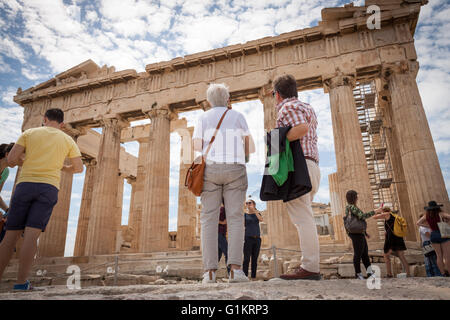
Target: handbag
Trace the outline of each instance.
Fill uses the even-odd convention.
[[[185,181],[185,186],[196,196],[200,196],[202,192],[204,179],[204,173],[206,162],[206,158],[215,139],[217,133],[226,114],[230,109],[227,109],[223,114],[210,141],[207,149],[204,155],[197,157],[191,165],[186,174]]]
[[[437,223],[441,236],[441,238],[450,238],[450,225],[446,222],[444,222],[444,220],[441,215],[439,215],[441,220],[442,221]]]
[[[361,220],[350,212],[343,218],[344,220],[344,226],[347,232],[347,233],[354,234],[362,234],[366,231],[367,227],[367,224],[365,220]]]

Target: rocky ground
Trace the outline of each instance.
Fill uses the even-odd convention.
[[[366,281],[353,279],[345,279],[314,281],[287,281],[279,279],[230,284],[225,282],[204,285],[196,281],[185,281],[184,283],[170,284],[171,282],[161,281],[157,284],[124,286],[98,286],[79,289],[68,289],[64,286],[53,286],[41,287],[40,291],[15,293],[11,291],[0,293],[0,299],[5,300],[110,300],[235,300],[306,300],[310,299],[351,300],[404,300],[417,299],[450,300],[450,278],[421,278],[391,279],[381,278],[380,289],[368,289]]]

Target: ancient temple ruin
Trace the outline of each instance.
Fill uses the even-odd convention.
[[[64,109],[68,132],[81,147],[86,170],[74,256],[93,256],[120,252],[121,243],[127,242],[127,252],[142,253],[175,250],[191,250],[198,245],[196,198],[184,187],[184,177],[193,155],[190,143],[193,128],[187,127],[186,119],[179,119],[178,113],[199,109],[207,110],[206,90],[210,82],[225,82],[230,88],[232,103],[260,99],[264,107],[264,126],[267,131],[275,126],[274,102],[271,93],[271,82],[278,74],[289,73],[296,77],[299,91],[321,88],[329,95],[338,172],[329,175],[334,242],[343,243],[347,239],[342,224],[345,192],[350,189],[358,190],[360,209],[369,210],[383,202],[399,210],[410,226],[407,240],[420,241],[414,224],[427,201],[434,199],[449,208],[449,199],[416,81],[419,65],[414,44],[414,34],[421,6],[427,2],[416,0],[366,0],[365,7],[347,6],[322,9],[322,20],[314,27],[176,58],[171,60],[147,65],[144,72],[138,73],[134,70],[116,71],[114,67],[100,67],[90,59],[45,82],[23,91],[19,90],[13,100],[24,108],[23,130],[40,126],[42,117],[48,108],[56,107]],[[60,196],[47,229],[39,241],[38,257],[62,257],[64,253],[71,195],[72,175],[62,172]],[[283,202],[268,202],[265,214],[267,229],[267,244],[283,248],[298,247],[297,231],[290,221]],[[178,132],[182,139],[178,209],[178,225],[174,247],[175,234],[169,235],[169,157],[171,132]],[[129,226],[121,226],[122,196],[124,179],[132,186]],[[381,10],[381,28],[369,28],[367,6],[377,4]],[[139,157],[135,158],[121,149],[120,143],[139,141]],[[368,227],[374,241],[380,241],[384,234],[375,222],[371,222]],[[150,124],[130,128],[130,122],[150,118]],[[101,135],[93,131],[95,127],[103,129]]]

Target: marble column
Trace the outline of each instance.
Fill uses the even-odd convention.
[[[356,106],[352,90],[355,84],[354,77],[342,75],[338,75],[330,79],[325,80],[325,88],[329,93],[336,158],[338,177],[340,184],[340,189],[345,198],[347,190],[355,190],[358,194],[358,207],[365,212],[370,211],[374,209],[373,196],[372,196],[367,164],[363,145],[362,136],[357,113]],[[371,236],[369,241],[380,241],[379,233],[376,221],[370,218],[367,222],[367,231]]]
[[[140,237],[142,226],[142,215],[144,196],[144,191],[146,176],[146,169],[147,159],[149,152],[148,146],[149,144],[148,138],[146,139],[139,139],[139,149],[138,160],[137,175],[134,183],[132,195],[132,209],[130,209],[129,226],[133,229],[134,233],[134,237],[131,243],[131,252],[142,252],[140,244]]]
[[[116,206],[118,190],[119,176],[120,144],[121,131],[128,123],[116,118],[104,118],[100,120],[103,128],[98,157],[98,166],[93,190],[91,212],[88,229],[88,234],[86,246],[86,255],[109,254],[113,253],[115,248],[116,225]]]
[[[411,219],[413,224],[408,227],[416,232],[416,240],[420,239],[415,223],[429,201],[434,200],[445,205],[443,211],[448,211],[450,207],[449,199],[439,162],[425,112],[422,103],[415,77],[418,69],[418,62],[389,66],[383,71],[383,75],[388,82],[391,98],[392,123],[398,142],[398,152],[400,156],[409,198]],[[409,214],[405,212],[405,217]]]
[[[167,251],[169,244],[168,225],[169,227],[169,186],[170,164],[170,120],[174,117],[168,107],[150,109],[148,113],[151,120],[151,124],[149,142],[149,150],[146,163],[146,177],[144,187],[144,195],[142,218],[142,228],[140,236],[140,249],[142,252]]]
[[[299,242],[298,231],[294,224],[292,223],[287,211],[286,204],[282,201],[266,201],[266,215],[265,219],[267,223],[269,241],[271,246],[274,245],[280,248],[298,248]],[[264,125],[265,131],[269,131],[277,126],[276,123],[276,117],[275,102],[273,98],[271,85],[266,85],[259,91],[259,97],[263,105],[264,117]]]
[[[177,130],[179,131],[181,139],[180,158],[179,185],[178,194],[178,208],[177,231],[177,248],[181,250],[191,250],[194,245],[195,237],[195,230],[197,203],[196,197],[185,186],[185,179],[187,172],[193,161],[194,154],[192,141],[193,127],[190,128]]]
[[[72,190],[73,174],[61,171],[60,187],[58,194],[58,201],[53,209],[51,217],[45,230],[39,238],[37,257],[63,257],[64,255],[66,240],[70,205]],[[65,164],[70,164],[69,160],[66,160]]]
[[[398,208],[401,214],[406,220],[408,225],[410,226],[414,224],[412,217],[407,187],[405,180],[405,176],[401,156],[399,152],[399,145],[398,138],[394,129],[392,118],[392,108],[390,100],[390,93],[383,89],[384,84],[380,79],[375,80],[378,93],[378,105],[383,114],[383,127],[385,135],[387,149],[392,169],[392,173],[393,181],[391,189],[395,194],[398,201]],[[412,241],[416,241],[416,235],[415,228],[408,228],[406,240]]]
[[[94,186],[94,180],[97,162],[95,159],[85,160],[85,166],[86,166],[84,182],[80,210],[78,221],[76,237],[75,245],[74,250],[74,256],[85,256],[86,254],[85,250],[86,246],[87,237],[89,221],[91,209],[93,188]]]
[[[122,238],[120,235],[122,231],[121,227],[122,223],[123,194],[124,190],[124,178],[121,172],[119,175],[117,186],[117,194],[115,206],[115,210],[116,214],[115,219],[115,226],[114,224],[115,232],[115,238],[114,242],[116,245],[116,251],[118,252],[120,251],[121,243],[117,243],[120,242]]]
[[[333,173],[328,176],[329,184],[330,200],[334,231],[334,240],[345,243],[348,242],[349,238],[346,233],[344,226],[343,220],[345,207],[345,195],[342,194],[340,187],[340,183],[338,177],[338,173]]]

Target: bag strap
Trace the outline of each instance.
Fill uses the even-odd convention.
[[[210,141],[207,149],[204,155],[203,155],[206,160],[207,155],[209,152],[211,148],[212,144],[214,141],[217,133],[227,112],[231,109],[227,108],[227,110],[225,111],[220,119],[220,120],[212,137]]]

